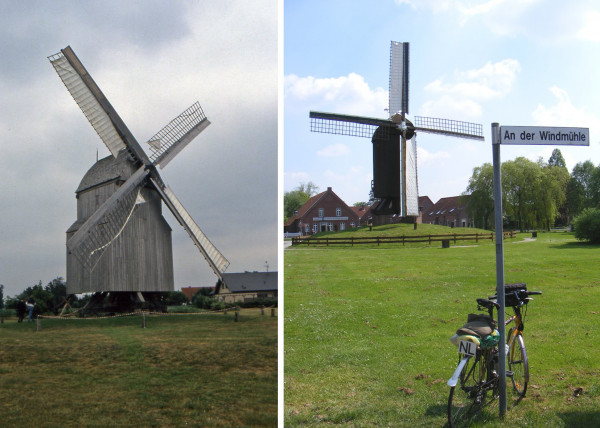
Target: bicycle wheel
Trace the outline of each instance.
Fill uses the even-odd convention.
[[[520,398],[524,397],[526,392],[529,376],[528,362],[523,338],[520,333],[515,336],[514,340],[510,343],[507,357],[508,359],[508,369],[512,372],[511,381],[512,379],[513,389]]]
[[[485,401],[485,392],[482,387],[485,377],[485,369],[481,361],[481,354],[469,359],[461,372],[457,386],[451,387],[449,395],[447,411],[449,426],[453,428],[468,426],[471,421],[476,417]]]

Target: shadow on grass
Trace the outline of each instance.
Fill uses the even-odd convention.
[[[425,416],[435,416],[433,417],[446,416],[447,414],[447,407],[448,409],[447,403],[443,403],[445,404],[439,404],[433,405],[428,407],[425,412]]]
[[[600,426],[600,410],[595,411],[574,411],[561,413],[558,415],[564,423],[564,428],[595,427]]]
[[[571,242],[566,242],[558,244],[550,245],[549,244],[548,248],[563,250],[561,249],[574,249],[595,250],[599,250],[600,246],[599,244],[593,244],[583,241],[569,241]]]

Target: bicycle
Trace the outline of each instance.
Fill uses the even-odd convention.
[[[478,415],[482,408],[494,401],[499,394],[498,355],[498,341],[497,330],[490,335],[484,338],[471,335],[463,335],[455,337],[459,350],[459,363],[452,377],[448,382],[450,388],[447,411],[449,426],[452,428],[469,425]],[[505,285],[505,308],[511,307],[514,314],[505,321],[505,325],[514,324],[506,334],[506,354],[507,358],[506,377],[511,379],[513,389],[517,397],[517,403],[525,396],[529,379],[529,366],[523,337],[524,321],[527,310],[527,304],[533,299],[529,296],[543,294],[539,291],[528,291],[525,283],[517,283]],[[478,310],[487,309],[490,320],[494,321],[493,314],[494,309],[498,310],[497,294],[486,299],[482,298],[477,298]]]

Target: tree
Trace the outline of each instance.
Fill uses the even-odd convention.
[[[539,216],[542,222],[542,226],[548,230],[554,225],[562,207],[565,206],[567,185],[570,179],[570,176],[566,167],[556,166],[550,166],[549,164],[541,168],[540,204],[537,208],[539,212]]]
[[[465,195],[469,195],[467,207],[466,208],[470,218],[474,220],[475,226],[489,229],[493,226],[494,208],[494,196],[493,173],[493,168],[490,163],[486,163],[480,167],[473,168],[473,173],[469,181]]]
[[[180,306],[188,301],[186,296],[183,292],[179,291],[171,291],[166,295],[165,300],[165,304],[169,306]]]
[[[557,149],[554,149],[548,161],[548,166],[553,167],[559,167],[567,169],[566,168],[566,163],[562,154],[560,150],[556,148]]]
[[[368,204],[367,202],[356,202],[353,205],[354,207],[358,207],[363,208],[369,205]]]
[[[2,284],[0,284],[0,309],[3,309],[4,307],[4,294],[3,296],[4,285]]]
[[[298,187],[291,191],[285,192],[284,197],[284,223],[291,217],[294,216],[295,212],[301,208],[311,197],[317,194],[318,188],[315,184],[309,181],[308,183],[301,183]]]
[[[600,243],[600,210],[595,208],[585,208],[582,212],[574,221],[574,226],[575,236],[578,240],[582,240],[597,244]]]
[[[368,203],[367,201],[368,206],[373,206],[375,203],[380,201],[380,199],[375,197],[374,194],[374,193],[372,188],[369,192],[369,198]]]
[[[295,189],[302,192],[306,194],[309,198],[317,194],[318,194],[319,188],[319,187],[314,184],[314,183],[310,181],[307,183],[300,183],[300,185]]]
[[[503,205],[508,216],[512,217],[520,231],[530,227],[535,227],[539,224],[540,218],[537,211],[537,207],[541,200],[541,168],[539,164],[531,161],[523,157],[519,157],[512,161],[507,161],[502,166]]]

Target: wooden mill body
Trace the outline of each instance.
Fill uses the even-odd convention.
[[[140,192],[145,202],[136,205],[120,234],[110,242],[95,267],[90,272],[74,256],[67,251],[67,294],[73,294],[96,292],[168,292],[174,290],[173,256],[172,252],[171,229],[162,215],[161,198],[153,188],[143,187]],[[100,160],[90,168],[83,178],[76,192],[77,202],[77,219],[67,231],[67,242],[92,214],[134,173],[136,168],[128,158],[124,149],[117,158],[110,156]]]

